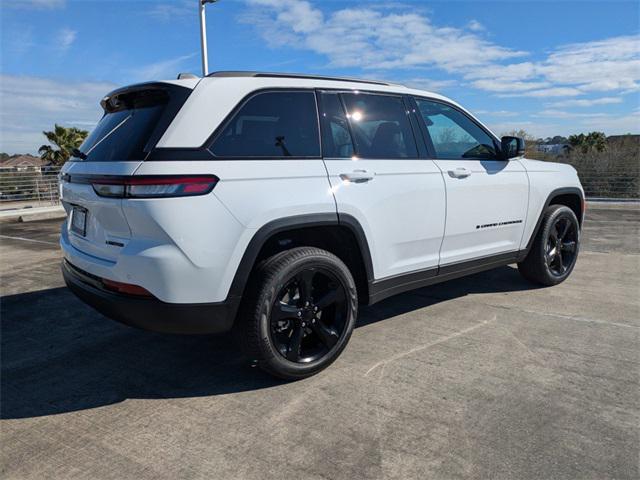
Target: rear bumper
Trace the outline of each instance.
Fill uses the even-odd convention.
[[[223,302],[192,304],[178,304],[162,302],[156,298],[139,297],[111,292],[101,287],[100,282],[96,277],[73,266],[67,260],[62,261],[62,271],[65,282],[70,290],[83,301],[107,317],[130,326],[158,332],[184,334],[203,334],[220,333],[228,331],[232,328],[240,300],[239,298],[229,298]]]

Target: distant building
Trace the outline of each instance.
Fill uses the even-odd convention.
[[[26,170],[41,172],[47,169],[46,167],[50,166],[50,162],[46,161],[39,157],[34,156],[27,154],[22,155],[16,155],[0,160],[0,169],[14,171],[28,171]]]
[[[568,144],[536,144],[536,151],[548,154],[559,155],[565,155],[570,151],[572,147]]]

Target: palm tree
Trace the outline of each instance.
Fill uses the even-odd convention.
[[[606,135],[602,132],[593,131],[587,134],[571,135],[568,140],[571,145],[581,149],[582,153],[586,153],[592,150],[596,150],[598,152],[602,152],[606,150],[607,146],[607,142]]]
[[[593,131],[589,133],[586,138],[586,141],[590,149],[594,149],[598,152],[603,152],[606,148],[607,144],[606,135],[602,132]]]
[[[69,158],[73,149],[78,148],[88,135],[88,131],[79,129],[74,127],[64,127],[55,123],[54,131],[42,131],[49,142],[58,148],[55,148],[50,145],[42,145],[38,151],[42,159],[50,162],[55,165],[63,165]]]

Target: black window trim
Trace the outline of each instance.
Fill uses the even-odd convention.
[[[313,92],[315,97],[316,117],[320,148],[320,154],[322,154],[322,144],[321,137],[317,95],[314,87],[266,87],[250,91],[236,104],[207,138],[199,147],[167,147],[155,148],[145,161],[218,161],[231,160],[235,161],[276,160],[298,160],[321,159],[322,156],[305,157],[295,156],[243,156],[239,157],[215,156],[210,149],[220,133],[224,130],[233,119],[237,113],[252,97],[262,93],[273,92],[290,92],[294,91],[305,92]]]
[[[409,96],[413,103],[415,111],[414,113],[423,135],[423,139],[431,156],[430,158],[434,160],[447,160],[470,161],[505,161],[500,157],[501,151],[501,143],[499,139],[475,119],[460,108],[453,104],[444,100],[435,98],[411,94]],[[416,99],[428,101],[441,104],[451,108],[457,111],[468,119],[493,140],[495,149],[497,154],[495,158],[439,158],[437,154],[423,117],[418,106]]]
[[[254,90],[246,94],[199,147],[155,147],[148,155],[145,161],[199,161],[232,160],[236,161],[249,160],[297,160],[306,159],[345,160],[345,158],[324,157],[320,117],[320,103],[318,93],[324,92],[337,93],[361,93],[403,97],[408,104],[409,116],[413,115],[415,122],[411,122],[412,129],[418,152],[418,157],[408,158],[399,158],[393,160],[438,160],[415,99],[420,99],[440,103],[456,110],[466,116],[500,146],[500,140],[472,117],[455,105],[442,99],[409,93],[366,89],[354,89],[323,87],[267,87]],[[222,129],[226,127],[238,110],[254,95],[270,91],[314,91],[316,100],[316,113],[321,157],[217,157],[210,152],[209,148]],[[452,160],[468,160],[503,161],[499,158],[493,159],[473,159],[448,159]],[[357,157],[363,160],[390,160],[382,158]],[[422,152],[424,148],[424,157]]]
[[[342,99],[338,91],[333,91],[329,92],[325,89],[316,89],[315,90],[317,106],[319,127],[320,129],[322,159],[325,160],[329,159],[344,160],[348,159],[348,157],[343,157],[325,156],[325,149],[323,137],[323,122],[321,118],[321,112],[323,109],[323,93],[327,92],[330,93],[335,93],[343,111],[346,115],[346,109]],[[351,126],[345,114],[346,125],[354,154],[355,156],[355,143],[353,139],[353,133],[351,130]]]
[[[270,87],[252,91],[242,99],[226,117],[202,146],[211,156],[211,160],[294,160],[317,159],[322,159],[322,146],[319,115],[317,95],[314,88],[298,88],[294,87],[276,88]],[[218,138],[222,133],[234,119],[237,113],[251,100],[259,95],[266,94],[276,92],[298,92],[313,93],[314,97],[314,102],[316,122],[318,137],[319,155],[311,156],[250,156],[246,155],[240,156],[219,156],[214,154],[212,150],[213,145]]]
[[[428,151],[425,151],[426,146],[420,142],[425,142],[420,132],[416,131],[416,126],[411,118],[413,112],[411,107],[407,101],[407,94],[399,92],[390,92],[361,89],[329,88],[315,88],[318,94],[325,92],[334,93],[338,94],[339,100],[346,115],[347,109],[342,96],[343,93],[356,94],[365,94],[396,97],[401,99],[406,111],[416,148],[416,156],[412,157],[367,157],[359,155],[358,149],[356,145],[351,127],[351,123],[347,117],[347,123],[354,150],[354,155],[360,160],[371,160],[375,161],[394,160],[404,160],[411,161],[428,159]],[[348,160],[344,157],[323,157],[323,160],[329,160],[333,161]],[[320,120],[320,111],[318,105],[318,119]]]
[[[429,146],[424,136],[419,122],[417,116],[418,109],[416,104],[410,95],[404,95],[403,98],[406,108],[409,113],[409,117],[414,133],[417,149],[418,147],[418,159],[430,159],[430,153]]]
[[[116,89],[104,96],[100,103],[103,109],[103,114],[99,121],[101,121],[107,113],[105,106],[106,101],[115,96],[142,90],[162,90],[167,92],[168,98],[167,102],[143,148],[144,158],[127,161],[146,161],[152,158],[153,152],[157,150],[156,145],[187,100],[193,91],[193,89],[186,87],[169,83],[159,82],[144,82]],[[74,162],[83,160],[72,160],[76,157],[71,157],[69,161]]]

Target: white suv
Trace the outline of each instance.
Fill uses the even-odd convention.
[[[346,345],[354,327],[359,303],[371,304],[398,293],[515,262],[526,279],[550,286],[565,280],[576,263],[585,206],[583,192],[575,170],[571,166],[523,159],[524,142],[514,137],[497,138],[465,109],[443,96],[382,82],[309,76],[244,72],[217,72],[206,77],[140,84],[113,91],[101,101],[105,115],[62,172],[61,192],[68,218],[62,228],[63,272],[68,286],[77,296],[107,316],[133,326],[171,333],[214,333],[235,329],[250,359],[269,372],[284,378],[302,378],[316,373],[334,361]]]

